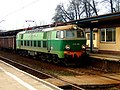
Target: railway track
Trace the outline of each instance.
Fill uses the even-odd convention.
[[[90,70],[86,71],[88,69],[84,70],[84,71],[82,70],[82,71],[79,69],[78,68],[66,68],[66,70],[68,70],[69,71],[80,75],[86,75],[87,74],[87,75],[91,75],[95,77],[105,78],[113,80],[120,82],[120,73],[106,73],[106,72],[101,72],[101,71],[97,73],[93,71],[90,71]],[[95,88],[95,87],[107,87],[107,86],[114,87],[115,86],[116,87],[117,85],[114,84],[111,84],[111,85],[110,84],[107,84],[105,85],[103,84],[103,85],[93,85],[93,86],[91,85],[88,86],[86,85],[85,87],[88,87],[89,88],[89,87],[94,87]],[[118,88],[116,89],[115,90],[120,90],[120,83],[118,84]],[[114,89],[107,89],[107,90],[114,90]],[[92,67],[89,67],[92,68]],[[93,82],[95,82],[93,81]],[[84,87],[84,85],[83,86]],[[101,73],[100,72],[101,72]],[[106,90],[106,89],[105,89]]]
[[[110,76],[108,76],[104,74],[106,72],[97,71],[96,69],[96,71],[90,68],[81,68],[84,70],[80,70],[82,69],[77,67],[75,68],[69,67],[65,67],[54,65],[47,63],[42,62],[37,60],[30,59],[25,57],[21,57],[21,55],[19,58],[19,55],[7,53],[2,53],[1,51],[1,56],[0,60],[1,59],[17,67],[18,68],[23,70],[39,78],[44,79],[44,80],[49,82],[61,88],[67,90],[85,90],[87,88],[87,90],[89,90],[88,88],[92,88],[92,89],[96,88],[100,88],[115,87],[119,84],[118,83],[116,84],[117,83],[112,84],[103,84],[97,85],[96,83],[92,83],[92,85],[88,82],[89,83],[80,82],[83,81],[87,82],[85,78],[91,75],[93,75],[93,77],[100,78],[102,77],[103,78],[109,79],[115,81],[120,82],[120,79],[119,78],[115,78]],[[61,78],[61,74],[58,75],[58,72],[64,72],[62,71],[69,73],[67,72],[72,72],[73,74],[71,79],[71,75],[65,76],[66,78],[67,76],[67,80],[64,76]],[[53,69],[53,71],[55,70],[55,72],[52,72],[54,74],[49,73],[50,69]],[[46,69],[49,69],[47,73],[46,74]],[[63,83],[63,84],[57,82],[58,81],[59,81]],[[109,90],[114,90],[114,89],[106,89]],[[10,58],[10,56],[13,56],[13,58]],[[81,78],[73,78],[75,77],[79,77]],[[93,78],[92,82],[95,82]],[[31,69],[26,68],[24,67],[28,67]],[[58,71],[56,75],[56,70]],[[86,76],[84,77],[80,77],[81,76]],[[120,89],[116,89],[115,90],[119,90]],[[89,79],[92,77],[87,78]],[[118,74],[119,75],[120,77],[120,74]],[[42,64],[42,68],[41,66]],[[55,67],[56,69],[54,69]],[[104,83],[104,79],[103,82]],[[55,84],[57,83],[57,85]],[[104,90],[103,88],[102,90]],[[8,59],[9,58],[11,59]],[[71,80],[73,81],[70,81]],[[109,83],[109,80],[108,81]],[[74,82],[75,81],[77,82]]]
[[[118,81],[120,81],[120,79],[118,79],[111,77],[105,75],[107,74],[102,74],[98,73],[100,74],[97,73],[97,74],[94,72],[87,71],[81,72],[77,71],[73,69],[66,69],[69,71],[79,74],[84,74],[82,73],[86,74],[84,73],[91,75],[96,75],[107,78],[112,79]],[[120,73],[115,73],[116,75],[120,75]],[[113,75],[113,74],[112,73],[112,75]]]
[[[6,62],[7,63],[8,63],[24,71],[37,77],[41,79],[45,79],[50,78],[61,81],[67,84],[66,85],[66,86],[61,87],[63,86],[59,87],[63,89],[66,90],[85,90],[85,89],[80,87],[77,85],[75,85],[60,78],[59,77],[50,75],[41,71],[39,71],[28,66],[22,64],[14,61],[10,59],[6,58],[2,56],[0,56],[0,59]]]

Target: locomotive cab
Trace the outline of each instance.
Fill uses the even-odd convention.
[[[71,61],[71,59],[73,63],[74,61],[73,59],[77,60],[78,59],[79,59],[84,56],[85,56],[86,52],[86,40],[84,30],[80,28],[75,26],[75,27],[73,26],[72,28],[68,29],[63,29],[56,32],[56,38],[60,38],[58,39],[61,40],[61,41],[58,46],[60,48],[60,52],[63,51],[63,58],[67,60],[67,61]]]

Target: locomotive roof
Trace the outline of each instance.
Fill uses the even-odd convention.
[[[66,25],[64,26],[60,26],[49,28],[44,28],[46,29],[42,28],[38,28],[31,30],[30,30],[19,32],[19,34],[30,33],[40,32],[43,31],[43,32],[55,30],[67,30],[80,28],[76,25]]]
[[[54,27],[54,30],[69,30],[79,26],[75,25],[65,25],[67,26],[62,26]]]
[[[76,25],[67,25],[63,26],[58,26],[56,27],[43,29],[42,31],[46,31],[57,30],[68,30],[76,28],[78,28],[78,26]]]

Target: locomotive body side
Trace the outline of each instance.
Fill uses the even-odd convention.
[[[41,56],[49,59],[52,58],[54,63],[58,63],[60,60],[64,62],[64,61],[67,62],[71,61],[74,62],[73,58],[74,59],[80,61],[80,58],[85,54],[86,54],[85,50],[86,40],[84,33],[84,31],[76,26],[77,25],[68,25],[66,26],[61,26],[47,29],[41,30],[43,31],[39,30],[24,31],[17,34],[17,38],[16,41],[17,47],[16,47],[18,51],[23,54],[27,54],[35,56],[42,57],[39,55],[43,55]],[[59,59],[54,59],[57,58]],[[48,60],[51,61],[52,61],[52,60]]]

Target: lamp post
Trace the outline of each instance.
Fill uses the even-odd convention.
[[[36,26],[37,26],[36,22],[33,20],[27,20],[24,22],[34,22]],[[30,27],[30,24],[29,25]]]

